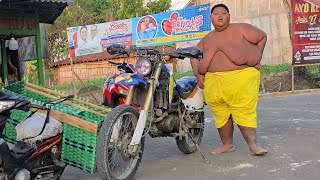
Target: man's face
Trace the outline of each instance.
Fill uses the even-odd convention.
[[[228,26],[230,22],[230,15],[225,8],[221,7],[217,7],[216,10],[215,8],[211,15],[211,21],[214,26],[215,27],[217,28],[221,27]]]
[[[96,36],[97,32],[97,26],[92,26],[91,29],[91,33],[90,31],[91,35],[91,38],[94,38]]]
[[[144,31],[146,28],[146,24],[147,23],[143,22],[141,24],[141,31]]]
[[[86,41],[87,37],[87,29],[86,28],[82,28],[80,34],[81,39],[84,41]]]
[[[149,23],[149,29],[152,29],[153,28],[153,24],[151,23]]]

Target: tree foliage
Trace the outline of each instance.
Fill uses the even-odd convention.
[[[127,19],[141,16],[145,14],[146,13],[146,9],[143,5],[143,0],[120,0],[120,8],[117,13],[117,18],[120,19]]]
[[[163,12],[164,12],[170,9],[171,5],[171,0],[160,0],[156,1],[151,1],[147,3],[147,14],[157,14]]]

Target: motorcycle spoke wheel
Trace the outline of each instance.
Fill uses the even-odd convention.
[[[120,116],[115,122],[114,126],[113,127],[113,132],[117,132],[119,133],[117,137],[113,137],[112,138],[113,134],[112,132],[108,138],[108,142],[112,145],[108,146],[107,152],[107,156],[109,169],[112,175],[118,179],[123,179],[123,178],[128,176],[135,166],[138,160],[131,156],[128,151],[128,146],[130,142],[134,132],[134,127],[133,120],[137,122],[137,118],[131,113],[125,113]]]
[[[131,179],[135,174],[140,163],[143,150],[144,138],[141,139],[141,144],[140,148],[135,156],[129,153],[129,145],[133,136],[139,114],[137,110],[130,106],[118,106],[112,110],[108,116],[101,129],[99,135],[98,142],[97,161],[97,165],[99,173],[102,179],[120,180],[124,180]]]

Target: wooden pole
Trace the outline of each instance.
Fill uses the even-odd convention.
[[[292,65],[292,94],[294,91],[294,65]]]
[[[75,87],[75,82],[76,78],[74,77],[74,73],[73,60],[71,56],[70,55],[70,60],[71,70],[73,82],[72,80],[73,92],[73,94],[76,95],[77,94],[76,85]]]
[[[49,93],[60,96],[61,97],[67,96],[64,94],[50,89],[40,86],[38,86],[38,85],[26,82],[26,86],[31,88],[36,89],[47,92],[48,93]],[[74,98],[73,100],[79,103],[81,103],[87,105],[91,107],[108,113],[108,112],[112,111],[111,110],[104,107],[99,106],[86,101],[84,101],[80,99]]]
[[[84,120],[67,114],[55,110],[51,110],[50,112],[50,116],[51,116],[58,120],[59,121],[73,126],[87,131],[89,132],[96,133],[98,132],[98,125]],[[34,108],[31,110],[35,111],[46,114],[47,112],[48,111],[42,110],[38,110],[36,109]]]
[[[35,35],[36,40],[36,44],[37,62],[38,79],[38,83],[41,85],[43,85],[45,84],[44,73],[44,67],[43,62],[41,42],[41,38],[39,20],[39,14],[37,9],[36,14],[36,37]],[[20,73],[19,71],[18,73]]]
[[[63,103],[68,105],[73,106],[85,111],[90,112],[97,115],[105,118],[106,116],[107,115],[91,110],[76,104],[72,103],[73,102],[64,101]],[[33,89],[29,87],[25,87],[26,90],[33,92],[37,94],[39,94],[46,97],[50,98],[54,100],[58,99],[60,99],[52,95],[42,92],[38,90]]]
[[[1,57],[0,57],[2,60],[2,67],[1,66],[0,69],[1,67],[3,71],[2,70],[3,74],[3,81],[4,85],[6,85],[7,87],[8,83],[8,63],[6,49],[5,42],[4,40],[0,40],[1,48],[1,54],[0,52]]]

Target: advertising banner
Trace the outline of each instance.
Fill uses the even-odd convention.
[[[123,45],[128,49],[131,45],[135,45],[139,47],[144,46],[153,46],[177,43],[178,42],[190,41],[200,39],[206,35],[211,30],[210,11],[210,4],[202,4],[204,5],[195,6],[180,10],[145,16],[137,18],[130,19],[112,22],[74,27],[67,28],[70,57],[74,57],[98,53],[104,52],[109,45],[113,43],[117,43]]]
[[[127,48],[131,46],[132,40],[132,19],[117,21],[112,22],[97,24],[75,27],[67,28],[70,57],[80,56],[98,53],[104,52],[109,45],[113,43],[117,43],[126,46]]]
[[[211,29],[210,12],[210,4],[202,4],[204,5],[195,6],[188,8],[180,10],[151,15],[135,18],[132,21],[133,26],[132,27],[132,40],[133,40],[132,44],[139,46],[151,46],[169,44],[180,42],[200,39],[206,35]]]
[[[293,60],[292,64],[309,64],[320,63],[320,14],[319,3],[315,1],[311,0],[291,0],[292,24],[292,33],[293,55]]]

